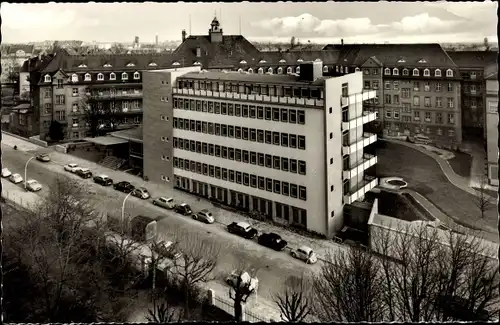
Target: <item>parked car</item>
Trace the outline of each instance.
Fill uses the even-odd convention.
[[[196,220],[197,220],[210,224],[214,223],[215,219],[212,213],[206,209],[203,209],[197,213],[192,215],[192,218]]]
[[[10,181],[15,184],[21,183],[23,180],[22,176],[20,174],[16,173],[15,174],[11,174],[9,178]]]
[[[170,198],[160,197],[152,200],[153,204],[167,209],[174,209],[175,207],[175,203],[173,199],[174,198]]]
[[[103,186],[108,186],[113,184],[113,180],[106,175],[98,175],[93,178],[94,182]]]
[[[258,288],[258,282],[259,282],[257,278],[253,278],[247,273],[249,272],[240,272],[236,270],[234,270],[226,279],[226,283],[232,287],[234,288],[234,287],[238,286],[238,279],[240,283],[240,289],[242,284],[248,285],[247,289],[248,288],[250,292],[251,293],[257,290]]]
[[[1,176],[5,178],[6,178],[12,175],[12,172],[7,168],[3,168],[2,171]]]
[[[92,172],[87,168],[80,168],[76,173],[76,174],[85,179],[93,177],[92,176]]]
[[[51,159],[50,158],[48,154],[40,154],[36,156],[36,158],[38,161],[45,162],[50,162]]]
[[[260,235],[258,239],[258,243],[262,245],[273,249],[279,251],[283,250],[287,245],[287,241],[283,240],[280,235],[279,235],[275,233],[265,233],[261,235]]]
[[[141,188],[136,188],[132,191],[132,195],[141,199],[146,199],[150,198],[150,195],[147,189],[143,187],[139,187]]]
[[[245,222],[233,222],[227,226],[228,230],[230,233],[238,235],[247,239],[252,239],[256,237],[258,233],[256,229],[251,227],[251,225]]]
[[[134,190],[134,186],[129,182],[125,181],[121,181],[113,185],[114,189],[125,193],[129,193],[133,191]]]
[[[42,185],[38,182],[35,180],[31,179],[26,182],[26,189],[30,191],[37,192],[35,191],[40,191],[42,189]]]
[[[159,242],[158,242],[156,247],[159,254],[173,260],[180,258],[182,254],[175,246],[172,241],[161,241]]]
[[[77,165],[79,164],[72,163],[70,164],[68,164],[64,166],[64,170],[67,171],[72,172],[70,173],[75,173],[81,168]]]
[[[317,262],[317,257],[313,250],[309,247],[307,246],[302,246],[297,249],[292,251],[291,253],[292,257],[299,259],[309,264],[313,264]]]
[[[175,206],[175,212],[179,213],[183,215],[190,215],[193,213],[191,208],[188,204],[184,203],[180,204]]]

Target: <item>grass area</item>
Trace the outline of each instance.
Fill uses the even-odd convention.
[[[461,176],[466,178],[470,177],[470,173],[472,162],[472,157],[469,153],[460,152],[454,151],[456,152],[453,152],[455,156],[454,158],[448,160],[449,163],[455,173]]]
[[[482,192],[489,195],[490,196],[494,198],[496,198],[498,196],[498,192],[493,190],[487,189],[483,189],[475,187],[473,187],[474,190]]]
[[[410,200],[402,195],[385,191],[382,191],[376,195],[379,201],[379,213],[396,218],[407,221],[426,220],[417,209],[413,205]]]
[[[465,220],[469,220],[479,216],[480,212],[475,204],[473,195],[458,188],[449,182],[434,159],[418,151],[403,145],[384,141],[380,141],[377,152],[378,159],[377,168],[378,177],[400,176],[408,183],[408,188],[415,190],[425,197],[443,211],[447,215]],[[485,213],[489,223],[496,226],[497,216],[493,208]]]

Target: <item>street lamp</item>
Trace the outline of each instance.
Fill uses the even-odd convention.
[[[124,199],[122,204],[121,217],[122,233],[123,233],[124,222],[125,206],[126,201],[133,192],[134,190],[131,191],[131,192],[126,195]],[[140,186],[143,187],[145,183],[145,182]]]
[[[36,157],[32,157],[30,158],[29,158],[25,165],[24,176],[24,187],[26,191],[27,188],[27,168],[30,161],[34,158]]]

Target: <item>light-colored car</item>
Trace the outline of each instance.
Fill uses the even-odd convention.
[[[48,154],[40,154],[36,156],[36,158],[38,161],[45,162],[50,162],[50,158]]]
[[[214,223],[215,219],[212,213],[206,209],[204,209],[200,211],[194,214],[193,214],[192,218],[203,222],[211,224]]]
[[[79,164],[71,163],[64,166],[64,168],[65,171],[68,171],[72,173],[76,173],[79,169],[82,169],[77,165]]]
[[[160,198],[153,199],[153,204],[167,209],[172,209],[175,207],[175,203],[173,198],[159,197]]]
[[[7,168],[3,168],[2,171],[1,176],[5,178],[6,178],[12,175],[12,172]]]
[[[37,192],[35,191],[40,191],[42,188],[42,186],[38,181],[31,179],[26,182],[26,189],[30,191]]]
[[[292,251],[291,253],[292,257],[299,259],[307,263],[308,264],[313,264],[317,262],[317,257],[313,250],[310,247],[306,246],[302,246],[297,249]]]
[[[133,196],[143,199],[147,199],[150,198],[150,195],[147,189],[143,187],[139,187],[141,188],[135,188],[132,193]]]
[[[17,184],[22,182],[23,181],[23,177],[19,174],[18,173],[10,175],[9,179],[12,183]]]
[[[226,283],[234,288],[238,285],[238,278],[240,278],[240,288],[244,285],[248,285],[248,288],[250,292],[255,292],[258,288],[258,284],[259,282],[257,278],[252,278],[249,274],[248,272],[240,272],[236,270],[234,270],[226,279]]]

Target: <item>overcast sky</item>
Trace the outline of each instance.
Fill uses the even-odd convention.
[[[497,6],[496,2],[403,3],[387,2],[363,3],[359,2],[347,3],[253,3],[244,2],[235,4],[227,3],[97,3],[66,4],[62,3],[34,4],[14,4],[2,3],[1,8],[3,42],[10,43],[50,40],[76,40],[106,42],[132,42],[135,36],[139,36],[141,42],[154,42],[157,33],[160,40],[180,40],[182,28],[194,35],[205,35],[216,11],[225,35],[240,33],[251,40],[289,40],[293,35],[302,42],[339,42],[341,37],[346,42],[390,42],[395,43],[418,42],[447,42],[464,41],[481,42],[487,36],[491,42],[496,42]]]

